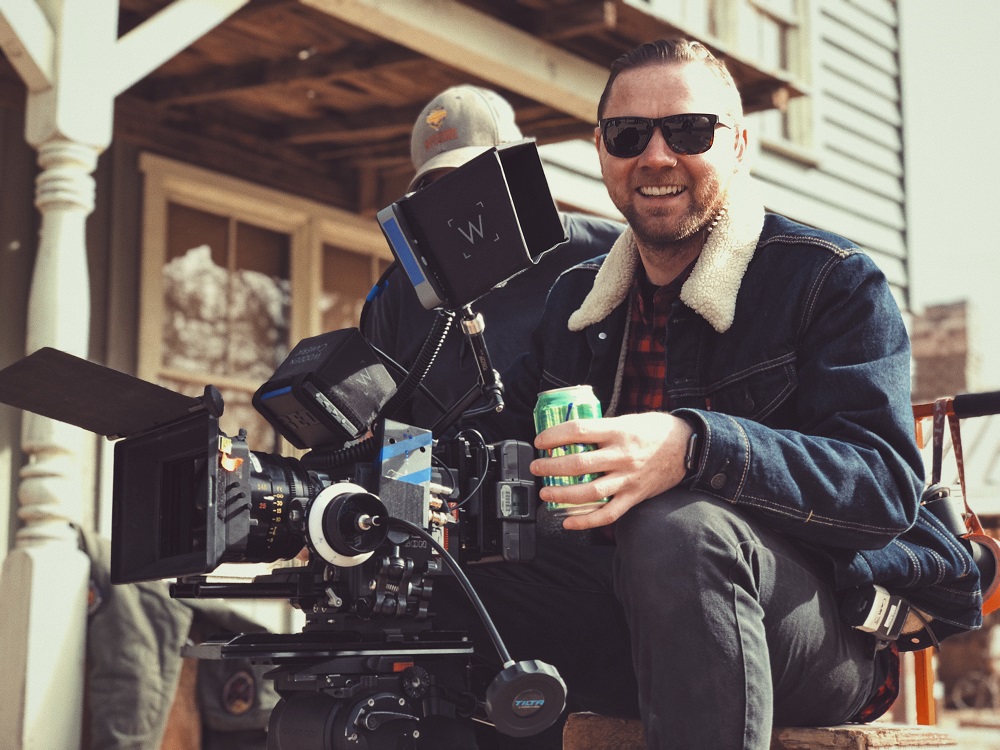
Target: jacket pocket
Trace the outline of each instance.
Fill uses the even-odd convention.
[[[785,402],[797,386],[796,359],[794,351],[779,357],[745,368],[709,385],[707,394],[711,401],[711,409],[734,416],[743,417],[762,422]]]

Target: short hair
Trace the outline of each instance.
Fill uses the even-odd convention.
[[[743,114],[742,103],[739,91],[734,79],[723,61],[713,55],[701,42],[678,38],[679,39],[663,39],[643,44],[617,58],[611,65],[609,77],[600,99],[598,107],[598,119],[603,117],[613,84],[619,75],[625,71],[656,64],[703,62],[733,94],[732,111],[724,113],[741,120]]]

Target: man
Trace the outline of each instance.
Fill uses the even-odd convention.
[[[607,252],[624,227],[622,223],[576,213],[560,213],[568,240],[542,256],[538,263],[472,304],[476,312],[482,313],[486,323],[485,335],[494,368],[502,371],[526,349],[527,342],[540,317],[549,288],[562,270]],[[416,171],[408,190],[418,190],[491,148],[523,139],[510,103],[493,91],[469,84],[449,88],[429,101],[416,120],[411,137],[411,158]],[[361,328],[372,343],[405,367],[411,367],[431,327],[435,312],[424,310],[403,271],[397,266],[390,274],[363,316]],[[460,331],[450,331],[423,383],[441,403],[441,408],[419,393],[395,418],[424,427],[432,427],[445,410],[457,402],[477,381],[478,372],[473,355]]]
[[[564,520],[566,530],[605,529],[615,547],[543,547],[531,566],[480,566],[469,573],[516,659],[530,656],[553,662],[568,682],[571,710],[627,711],[628,676],[603,657],[622,640],[630,643],[638,707],[649,748],[736,750],[769,748],[771,725],[828,725],[873,718],[889,707],[898,663],[897,648],[845,623],[839,592],[876,582],[905,592],[926,612],[962,630],[978,626],[978,578],[967,552],[918,506],[923,469],[914,441],[909,395],[909,345],[903,322],[883,274],[845,238],[764,213],[745,165],[749,139],[737,90],[727,69],[700,44],[681,40],[646,44],[615,61],[601,101],[595,138],[607,191],[630,225],[606,257],[566,271],[552,289],[530,351],[505,378],[507,409],[488,423],[488,436],[532,439],[532,407],[540,391],[582,383],[593,386],[606,418],[565,422],[536,436],[539,450],[580,443],[597,446],[590,452],[534,460],[531,469],[538,476],[602,475],[590,483],[542,488],[546,502],[584,504],[610,498],[600,509]],[[558,748],[558,737],[549,733],[534,746]]]

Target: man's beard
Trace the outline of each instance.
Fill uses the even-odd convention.
[[[725,205],[726,194],[716,178],[702,184],[700,190],[693,195],[692,205],[672,227],[664,225],[661,216],[646,216],[637,211],[633,203],[625,207],[621,210],[639,243],[650,250],[657,250],[667,254],[681,252],[687,241],[712,224]]]

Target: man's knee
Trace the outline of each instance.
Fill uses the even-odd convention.
[[[730,504],[704,494],[676,488],[632,507],[617,523],[616,534],[618,560],[616,566],[619,577],[662,584],[669,578],[684,578],[685,572],[695,573],[714,560],[724,564],[731,564],[744,542],[754,536],[752,525]]]
[[[674,489],[647,500],[632,508],[617,523],[616,539],[625,541],[631,546],[656,550],[668,539],[697,539],[707,536],[730,535],[735,539],[743,534],[742,527],[747,526],[747,521],[731,504],[702,493],[684,489]]]

